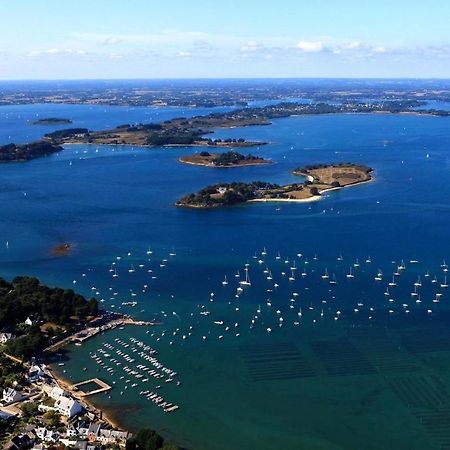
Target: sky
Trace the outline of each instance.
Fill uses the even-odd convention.
[[[227,0],[223,1],[205,0],[0,0],[0,80],[29,79],[202,78],[335,77],[368,78],[450,78],[450,0]]]

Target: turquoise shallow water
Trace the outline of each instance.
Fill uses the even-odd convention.
[[[445,425],[450,420],[449,383],[448,289],[444,287],[443,259],[450,259],[449,153],[450,125],[446,118],[384,115],[334,115],[279,119],[270,126],[217,131],[217,136],[267,140],[271,144],[252,151],[275,161],[274,165],[224,170],[179,165],[177,158],[193,149],[147,149],[108,147],[69,146],[60,154],[26,163],[0,166],[0,237],[10,246],[0,245],[0,268],[3,277],[30,273],[50,284],[72,287],[86,295],[95,295],[105,307],[128,312],[141,319],[159,318],[164,324],[151,330],[135,326],[106,333],[68,351],[64,375],[76,382],[95,375],[115,385],[109,396],[92,397],[131,430],[150,425],[181,444],[198,449],[281,449],[440,448],[450,437]],[[263,180],[281,183],[293,181],[292,168],[314,162],[356,161],[375,167],[375,182],[330,193],[319,202],[300,204],[261,204],[211,211],[196,211],[174,208],[173,203],[182,195],[216,182]],[[202,110],[103,108],[34,105],[1,108],[0,141],[37,139],[44,130],[26,123],[36,114],[75,118],[74,124],[94,128],[206,112]],[[177,372],[182,384],[162,383],[161,394],[181,409],[168,415],[138,393],[156,387],[156,380],[145,383],[125,373],[109,359],[120,360],[118,339],[129,344],[127,352],[136,356],[132,368],[141,362],[130,337],[157,348],[159,361]],[[74,242],[74,252],[66,258],[51,257],[50,247],[63,241]],[[242,275],[247,262],[252,284],[236,298],[236,270]],[[403,258],[406,267],[395,280],[397,286],[387,286]],[[89,353],[101,355],[112,374],[89,357]],[[321,277],[326,271],[336,275],[336,286]],[[383,273],[382,282],[373,280],[380,268]],[[288,281],[295,260],[294,281]],[[114,261],[118,276],[109,271]],[[347,278],[351,266],[355,278]],[[226,274],[229,284],[221,285]]]

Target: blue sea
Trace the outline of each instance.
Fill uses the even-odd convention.
[[[58,154],[28,162],[0,165],[0,275],[9,279],[19,274],[36,276],[46,284],[70,288],[99,300],[103,308],[128,313],[142,320],[156,319],[163,324],[153,327],[130,326],[102,334],[77,347],[70,347],[59,370],[73,383],[97,376],[114,386],[110,393],[91,397],[127,429],[156,428],[164,437],[190,449],[431,449],[446,448],[450,440],[450,292],[446,284],[446,265],[450,258],[450,120],[418,115],[313,115],[274,120],[271,126],[216,130],[216,137],[240,137],[270,142],[250,151],[274,161],[270,166],[218,169],[181,165],[176,159],[197,149],[70,145]],[[374,182],[328,193],[318,202],[254,204],[215,210],[189,210],[173,206],[178,198],[212,183],[261,180],[285,184],[299,179],[291,174],[294,168],[312,163],[349,162],[362,163],[374,168]],[[160,121],[176,117],[203,114],[225,108],[142,108],[38,104],[0,107],[0,143],[32,141],[51,131],[68,126],[30,125],[39,116],[72,118],[74,127],[102,129],[125,123]],[[172,382],[135,377],[147,360],[140,354],[144,345],[156,349],[158,362],[176,372]],[[166,414],[141,392],[155,391],[180,409]],[[51,248],[63,242],[73,243],[73,250],[66,258],[52,255]],[[252,285],[237,290],[247,271]],[[123,370],[126,364],[135,374]]]

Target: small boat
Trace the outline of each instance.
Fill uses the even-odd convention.
[[[228,283],[226,275],[225,276],[223,282],[222,280],[222,285],[226,286],[227,284],[228,286]]]

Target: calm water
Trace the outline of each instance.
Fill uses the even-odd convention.
[[[202,449],[362,449],[433,449],[448,443],[450,414],[450,334],[448,330],[449,296],[442,259],[450,260],[449,148],[450,123],[446,118],[376,115],[336,115],[281,119],[269,126],[217,131],[217,136],[267,140],[271,144],[251,151],[273,159],[274,165],[224,170],[179,165],[177,158],[193,149],[147,149],[112,147],[69,146],[59,154],[30,162],[1,165],[0,270],[6,279],[19,274],[37,275],[45,283],[73,288],[101,300],[104,307],[127,312],[141,319],[159,318],[164,324],[152,329],[137,327],[106,333],[70,350],[64,369],[67,377],[77,382],[95,375],[115,385],[109,396],[92,397],[97,404],[109,409],[124,426],[134,429],[148,425],[189,448]],[[313,162],[357,161],[375,167],[375,182],[331,193],[316,203],[251,205],[212,211],[176,209],[172,204],[184,194],[216,182],[263,180],[281,183],[293,181],[292,168]],[[171,117],[203,113],[208,110],[36,105],[0,108],[0,142],[26,142],[58,127],[29,126],[36,115],[74,118],[74,125],[98,129],[123,123],[166,120]],[[158,349],[158,360],[177,372],[181,385],[135,379],[109,360],[122,358],[116,351],[126,351],[136,360],[129,367],[145,364],[130,337]],[[168,415],[138,393],[154,389],[159,383],[161,395],[182,408]],[[51,256],[50,247],[64,241],[74,242],[74,252],[64,259]],[[242,277],[247,262],[252,285],[237,293],[237,269]],[[90,353],[104,358],[103,367],[88,357]],[[394,276],[403,258],[406,268]],[[383,272],[382,281],[374,281],[379,269]],[[328,284],[335,274],[337,285]],[[322,279],[326,269],[331,279]]]

